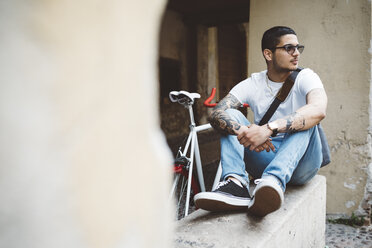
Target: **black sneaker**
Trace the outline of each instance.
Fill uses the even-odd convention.
[[[194,196],[194,200],[196,207],[206,210],[215,212],[217,211],[240,210],[246,210],[249,203],[251,199],[247,188],[239,186],[234,182],[230,179],[220,182],[215,190],[211,192],[202,192]]]

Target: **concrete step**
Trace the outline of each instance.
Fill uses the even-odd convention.
[[[180,248],[192,247],[209,248],[284,248],[321,248],[325,247],[325,225],[326,203],[326,180],[324,176],[317,175],[310,182],[303,186],[292,187],[288,187],[285,196],[284,204],[279,210],[270,214],[263,218],[259,218],[249,215],[245,212],[213,213],[202,210],[198,210],[177,223],[175,239],[175,247]]]

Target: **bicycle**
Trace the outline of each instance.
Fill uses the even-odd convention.
[[[176,200],[176,213],[177,219],[188,216],[190,209],[190,203],[192,203],[191,194],[195,195],[200,192],[204,192],[205,190],[204,178],[202,170],[202,165],[198,141],[197,133],[203,131],[213,128],[209,123],[198,126],[195,123],[193,110],[192,106],[196,99],[200,98],[200,94],[196,93],[190,93],[186,91],[173,91],[169,93],[169,97],[172,102],[177,102],[189,110],[190,124],[190,131],[184,148],[180,147],[176,156],[173,170],[175,175],[171,191],[170,197],[174,197]],[[222,172],[221,162],[219,162],[218,168],[213,182],[212,189],[213,191],[219,182]],[[205,100],[204,105],[207,107],[212,107],[216,106],[216,103],[210,103],[213,99],[216,92],[216,88],[213,88],[210,96]],[[197,178],[194,175],[194,157],[196,166]],[[246,107],[249,106],[245,104],[242,106]]]

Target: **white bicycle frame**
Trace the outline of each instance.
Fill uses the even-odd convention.
[[[210,124],[207,124],[196,126],[192,107],[192,103],[187,105],[189,112],[191,124],[190,125],[190,132],[183,151],[181,151],[181,156],[186,156],[191,144],[190,157],[190,162],[188,175],[187,190],[186,200],[185,207],[185,218],[188,214],[191,191],[191,181],[193,172],[194,158],[195,158],[197,173],[201,191],[205,192],[204,176],[203,176],[201,159],[197,135],[198,132],[210,129],[212,128]],[[215,189],[221,177],[222,171],[221,163],[219,163],[218,169],[215,177],[213,185],[212,190]],[[178,174],[174,181],[171,192],[171,197],[174,192],[178,182],[180,175]]]

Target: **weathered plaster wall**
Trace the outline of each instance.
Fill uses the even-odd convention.
[[[169,190],[171,157],[159,128],[157,93],[157,46],[160,18],[165,4],[164,0],[144,1],[79,0],[39,1],[14,0],[0,2],[0,173],[0,247],[74,248],[155,247],[170,247],[171,225],[168,195]]]
[[[309,67],[318,73],[324,84],[329,100],[327,118],[322,122],[328,136],[332,152],[332,163],[319,172],[327,177],[327,213],[350,213],[357,210],[364,197],[367,178],[367,167],[371,161],[370,143],[368,141],[368,131],[370,120],[368,109],[370,102],[370,56],[368,52],[371,37],[371,2],[366,0],[351,1],[347,0],[318,0],[310,1],[302,0],[298,1],[252,0],[251,5],[249,34],[249,74],[265,68],[264,60],[261,54],[260,42],[263,32],[274,25],[284,25],[292,27],[297,32],[300,42],[306,46],[300,62],[300,66]]]

